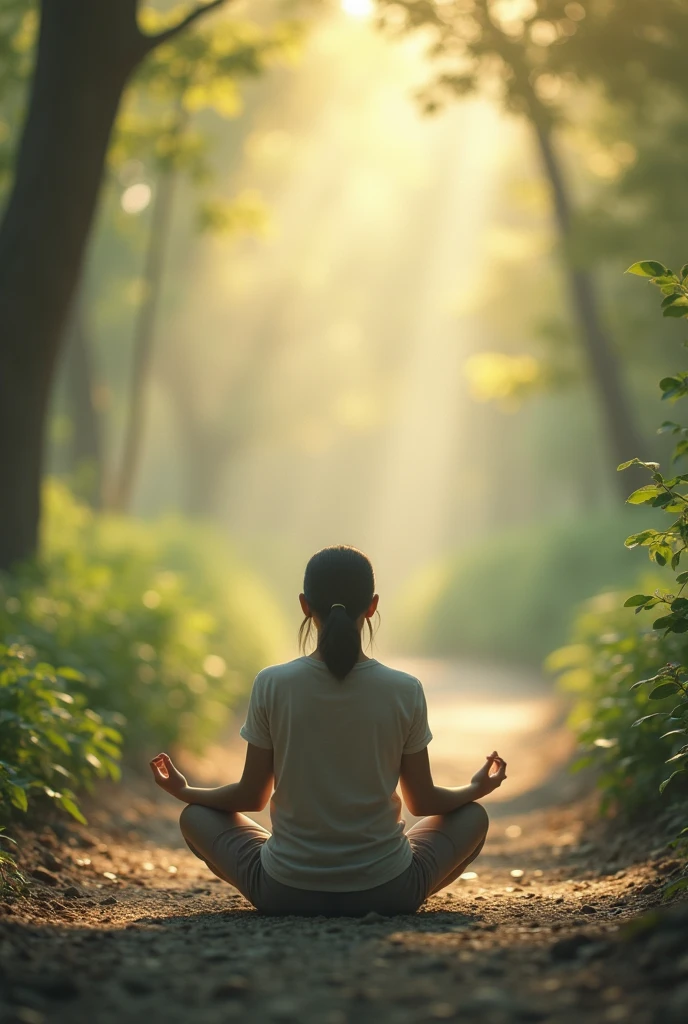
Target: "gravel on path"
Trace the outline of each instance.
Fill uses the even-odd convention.
[[[234,888],[217,880],[182,844],[168,805],[137,796],[122,810],[96,812],[91,828],[55,826],[24,838],[24,869],[30,880],[28,896],[0,903],[0,1023],[5,1024],[217,1024],[224,1021],[299,1022],[306,1024],[408,1024],[441,1021],[493,1024],[542,1021],[551,1024],[608,1024],[685,1024],[688,1019],[688,901],[661,908],[661,886],[683,869],[667,845],[673,822],[665,823],[666,836],[651,841],[643,831],[611,831],[593,823],[590,801],[494,820],[486,848],[467,876],[428,901],[417,915],[388,918],[271,918],[258,915]]]

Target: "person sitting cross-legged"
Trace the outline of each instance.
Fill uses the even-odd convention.
[[[254,681],[242,736],[248,743],[243,774],[239,782],[215,788],[192,787],[163,752],[150,761],[156,784],[186,804],[179,822],[188,847],[219,877],[235,886],[259,911],[268,914],[360,916],[372,911],[387,915],[415,913],[427,897],[453,882],[481,852],[488,830],[488,816],[479,800],[498,788],[506,777],[506,762],[493,750],[468,784],[451,789],[434,785],[427,750],[431,738],[422,684],[410,674],[386,666],[362,652],[361,633],[378,608],[372,564],[364,554],[352,547],[336,546],[318,551],[307,564],[300,602],[305,617],[299,634],[303,647],[314,624],[318,641],[314,653],[262,670]],[[245,814],[262,810],[270,800],[272,834]],[[422,819],[404,833],[398,784],[409,811]]]

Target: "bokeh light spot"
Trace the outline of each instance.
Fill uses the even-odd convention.
[[[221,656],[210,654],[204,659],[203,668],[206,674],[214,678],[219,678],[223,676],[226,670],[226,662]]]
[[[121,206],[125,213],[135,215],[144,211],[150,203],[152,196],[152,189],[147,183],[140,182],[127,187],[122,194],[120,202]]]
[[[362,19],[370,17],[373,12],[374,6],[371,0],[341,0],[341,6],[343,11],[351,17]]]

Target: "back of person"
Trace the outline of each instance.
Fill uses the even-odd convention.
[[[376,614],[378,603],[372,564],[362,552],[347,546],[333,546],[317,552],[308,562],[299,600],[304,616],[298,637],[304,657],[262,670],[255,679],[241,736],[247,741],[245,768],[239,782],[207,789],[190,786],[165,752],[150,761],[156,783],[185,804],[179,822],[187,845],[219,877],[235,886],[261,913],[357,916],[372,911],[388,914],[413,913],[429,895],[452,883],[479,854],[487,833],[487,814],[477,801],[497,788],[505,778],[506,762],[494,751],[466,785],[454,789],[435,786],[426,752],[431,737],[422,685],[412,675],[386,667],[363,652],[362,631]],[[272,834],[242,812],[262,810],[270,799]],[[421,819],[404,835],[398,783],[410,812]],[[305,654],[314,626],[317,635],[314,652]]]
[[[247,720],[240,734],[256,747],[273,748],[275,788],[270,804],[273,833],[262,850],[263,867],[273,878],[287,885],[313,890],[344,891],[371,888],[399,875],[410,863],[413,855],[400,817],[401,801],[396,791],[402,755],[423,750],[432,738],[428,728],[425,699],[420,682],[409,674],[388,668],[373,658],[357,662],[343,681],[335,678],[321,660],[308,656],[263,670],[255,680]]]

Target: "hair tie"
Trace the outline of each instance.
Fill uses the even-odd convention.
[[[346,606],[343,604],[339,603],[335,603],[331,605],[331,610],[335,607],[340,607],[345,609],[346,611]]]

